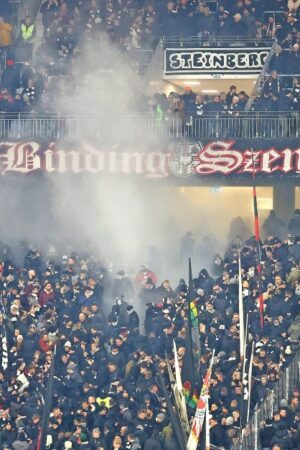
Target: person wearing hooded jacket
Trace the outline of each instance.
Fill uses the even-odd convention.
[[[281,450],[292,450],[293,448],[293,443],[288,431],[285,427],[283,423],[280,423],[275,431],[274,435],[271,440],[271,446],[276,445],[274,444],[279,445]]]
[[[281,296],[276,294],[272,294],[271,296],[270,294],[267,303],[266,311],[269,316],[274,317],[278,317],[283,311],[284,298]]]
[[[208,294],[211,294],[215,283],[214,279],[209,275],[208,271],[204,268],[199,272],[198,278],[194,279],[193,282],[195,290],[202,289]]]
[[[117,277],[114,281],[112,288],[111,295],[114,298],[119,298],[124,297],[126,301],[132,300],[135,294],[133,286],[131,281],[127,275],[125,274],[124,270],[119,270],[117,273]]]
[[[270,419],[266,419],[265,425],[263,427],[260,431],[260,440],[262,448],[262,450],[269,450],[271,446],[271,442],[274,435],[275,431],[273,427],[272,420]]]
[[[19,432],[16,439],[12,444],[12,446],[13,450],[28,450],[30,449],[30,445],[27,440],[27,437],[24,431],[20,431],[22,432]]]
[[[128,327],[130,331],[134,331],[135,329],[139,329],[139,323],[140,323],[138,314],[137,313],[132,305],[129,305],[127,308],[128,320]]]
[[[0,432],[0,444],[1,448],[5,445],[6,445],[10,448],[13,442],[17,440],[17,433],[16,429],[14,429],[11,422],[7,422],[3,427],[1,431]]]
[[[291,219],[288,225],[288,229],[292,235],[296,236],[300,236],[300,210],[298,209],[296,209],[294,213],[294,215]]]

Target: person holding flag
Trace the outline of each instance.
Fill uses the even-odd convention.
[[[204,379],[199,399],[197,405],[196,413],[191,426],[191,430],[189,438],[187,444],[187,450],[196,450],[197,448],[203,426],[204,422],[205,414],[208,414],[209,389],[212,370],[214,360],[214,356],[215,352],[213,351],[210,364]],[[209,433],[209,430],[206,430],[206,434]]]

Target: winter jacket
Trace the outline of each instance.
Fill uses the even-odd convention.
[[[295,320],[290,326],[288,330],[289,335],[291,340],[296,340],[300,339],[300,316],[298,316]]]
[[[287,283],[293,283],[300,280],[300,269],[294,268],[293,267],[287,276],[286,279]]]
[[[271,446],[273,446],[275,444],[279,445],[281,449],[282,450],[289,450],[293,449],[293,446],[291,437],[289,435],[287,430],[285,429],[281,429],[281,426],[275,433],[271,441]]]
[[[11,37],[12,31],[12,25],[4,22],[5,23],[0,23],[0,47],[6,47],[10,45],[11,45],[12,41]]]
[[[162,444],[160,440],[156,438],[150,438],[146,440],[144,446],[144,450],[163,450],[163,448]]]
[[[53,301],[55,297],[55,291],[47,292],[44,290],[40,292],[39,297],[39,303],[41,307],[45,306],[49,301]]]
[[[12,447],[15,450],[28,450],[30,449],[30,445],[25,441],[17,439],[13,442]]]
[[[260,432],[260,437],[261,445],[263,448],[267,448],[271,446],[271,441],[274,435],[275,431],[272,424],[268,424],[264,426],[264,427]]]

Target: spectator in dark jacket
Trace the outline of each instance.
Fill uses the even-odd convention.
[[[273,427],[272,420],[270,419],[266,419],[264,427],[260,430],[260,437],[261,445],[263,450],[269,450],[271,446],[271,442],[274,435],[275,431]]]

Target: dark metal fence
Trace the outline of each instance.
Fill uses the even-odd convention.
[[[300,134],[300,113],[259,113],[241,114],[237,116],[221,115],[203,117],[167,115],[158,118],[155,113],[118,116],[48,114],[1,114],[0,119],[0,139],[52,139],[69,138],[73,139],[84,138],[97,138],[110,141],[114,138],[125,139],[131,136],[144,138],[153,137],[169,139],[176,138],[184,138],[194,140],[221,138],[243,138],[247,139],[266,138],[298,138]]]
[[[196,48],[207,47],[211,48],[238,47],[272,47],[274,40],[273,38],[268,36],[251,38],[247,37],[229,36],[219,36],[211,35],[203,37],[199,35],[195,36],[182,36],[179,34],[172,36],[163,35],[162,42],[163,48]]]
[[[231,450],[261,450],[260,435],[260,431],[266,419],[271,418],[275,409],[279,409],[280,400],[284,399],[288,400],[290,395],[300,379],[300,349],[295,354],[291,364],[285,369],[275,387],[272,391],[270,391],[264,401],[255,410],[251,419],[244,429],[242,435],[234,444],[231,448]]]

